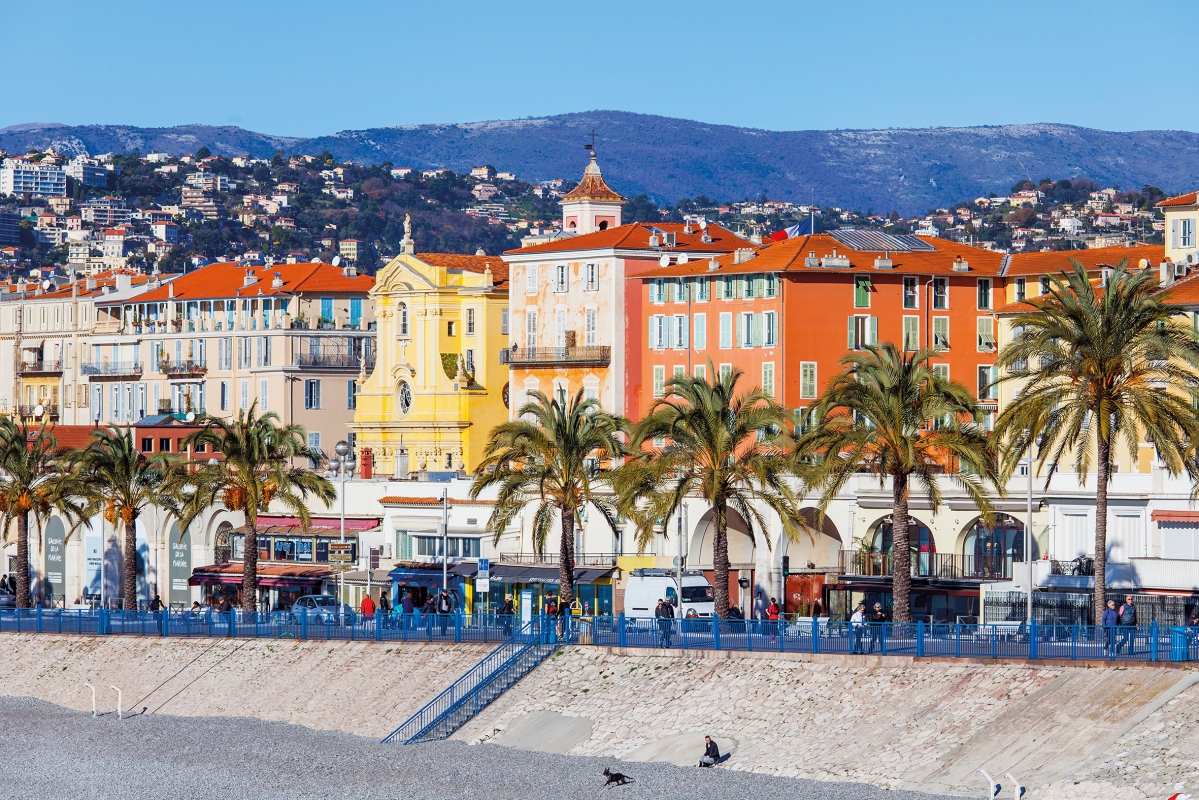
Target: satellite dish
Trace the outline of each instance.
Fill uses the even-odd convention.
[[[670,259],[668,255],[664,254],[659,258],[659,263],[661,267],[667,267],[670,263]]]
[[[689,262],[689,256],[686,254],[681,254],[678,258],[677,264],[685,264]]]
[[[49,289],[51,285],[51,281],[49,279],[45,279],[42,283],[42,288],[47,290]]]
[[[188,412],[185,417],[186,422],[190,423],[195,421],[196,416],[194,412]]]
[[[41,417],[45,412],[44,406],[38,403],[33,410],[34,417]]]
[[[341,258],[339,255],[338,256],[334,256],[332,260],[331,261],[332,266],[337,266],[340,264]]]

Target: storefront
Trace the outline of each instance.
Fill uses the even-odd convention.
[[[325,567],[311,565],[268,563],[258,563],[258,606],[259,610],[278,611],[290,610],[296,599],[304,595],[322,593],[323,584],[333,577],[333,573]],[[243,563],[232,563],[195,568],[188,581],[189,585],[201,587],[202,605],[217,605],[222,597],[226,597],[232,606],[241,607],[242,591]]]
[[[976,622],[980,611],[980,581],[913,578],[911,584],[911,619],[935,623]],[[869,610],[876,603],[882,603],[889,619],[893,618],[891,577],[843,576],[836,583],[825,584],[823,607],[832,619],[849,619],[858,602],[865,602]]]
[[[395,567],[387,574],[391,584],[391,597],[395,606],[400,607],[403,597],[407,595],[413,598],[414,608],[420,609],[431,594],[436,596],[443,586],[443,570],[442,565],[424,562],[397,562]],[[463,576],[455,572],[456,565],[450,565],[446,575],[446,585],[455,609],[469,607],[465,594],[470,590],[464,583]]]
[[[515,612],[520,615],[522,603],[527,602],[532,604],[533,613],[551,613],[558,605],[559,568],[552,565],[532,565],[491,562],[489,591],[482,595],[474,592],[474,580],[477,574],[477,562],[463,562],[450,569],[464,580],[464,596],[471,613],[496,613],[503,605],[506,598],[511,597]],[[576,567],[575,572],[575,593],[583,615],[611,615],[613,611],[613,568]]]

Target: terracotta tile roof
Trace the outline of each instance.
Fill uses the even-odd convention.
[[[1170,286],[1164,289],[1166,301],[1171,305],[1188,306],[1199,306],[1199,271],[1178,280]]]
[[[441,500],[436,497],[396,496],[384,496],[378,501],[385,506],[400,506],[437,507],[441,506]],[[449,498],[449,506],[468,506],[472,505],[487,506],[495,505],[495,501],[465,498]]]
[[[570,192],[564,196],[562,202],[587,199],[595,200],[623,202],[624,198],[607,185],[603,178],[597,163],[594,151],[592,151],[590,161],[579,184]]]
[[[757,256],[735,265],[735,254],[718,257],[719,269],[710,271],[708,259],[693,260],[686,264],[647,270],[633,277],[649,278],[707,274],[718,275],[772,272],[810,272],[817,273],[866,272],[932,275],[974,275],[982,277],[998,275],[1005,256],[1001,253],[935,238],[921,239],[934,248],[929,251],[889,252],[892,268],[883,270],[874,268],[875,259],[884,256],[884,252],[855,250],[827,234],[813,234],[755,246],[740,239],[739,246],[756,250]],[[834,267],[808,266],[805,262],[811,253],[818,259],[834,254],[849,258],[849,266]],[[953,266],[959,255],[968,265],[968,272],[955,273]]]
[[[81,278],[76,281],[79,297],[92,297],[102,295],[104,286],[112,287],[116,286],[116,274],[127,274],[131,276],[131,286],[137,286],[147,284],[151,278],[141,273],[105,271],[92,276],[95,281],[96,288],[91,290],[86,289],[86,279]],[[47,300],[67,298],[72,296],[71,284],[67,284],[39,295],[32,294],[32,287],[26,299],[31,300]],[[16,284],[12,283],[13,291],[16,291]]]
[[[509,278],[509,267],[503,260],[501,256],[484,256],[460,254],[436,253],[418,253],[414,256],[419,260],[427,264],[454,270],[461,270],[481,274],[489,267],[491,271],[494,285],[498,286],[507,285]]]
[[[226,299],[262,296],[290,296],[298,292],[312,293],[329,292],[366,295],[374,284],[374,278],[363,274],[353,277],[345,276],[341,268],[326,263],[301,263],[247,268],[236,263],[216,263],[198,269],[137,297],[138,302],[166,301],[171,298],[172,287],[174,300]],[[259,280],[250,286],[243,286],[247,273],[253,273]],[[280,273],[283,285],[278,288],[272,286],[275,273]]]
[[[1150,266],[1155,267],[1165,258],[1164,245],[1139,245],[1132,247],[1114,247],[1083,250],[1025,253],[1014,254],[1004,272],[1004,277],[1054,274],[1071,271],[1070,259],[1076,260],[1090,271],[1096,271],[1105,268],[1113,268],[1122,260],[1127,260],[1130,267],[1136,268],[1141,260],[1145,258]]]
[[[1199,192],[1191,192],[1186,194],[1168,198],[1156,204],[1156,207],[1187,206],[1199,204]]]
[[[740,247],[752,246],[747,240],[739,238],[731,231],[718,225],[708,224],[707,231],[712,242],[702,242],[704,231],[697,226],[692,226],[691,233],[686,233],[684,223],[631,223],[605,230],[577,236],[571,236],[542,244],[511,250],[505,253],[509,261],[516,260],[521,256],[531,254],[588,250],[610,250],[614,249],[641,250],[671,254],[684,252],[729,253]],[[649,239],[654,233],[654,229],[675,234],[676,243],[673,248],[650,248]]]
[[[85,448],[91,443],[93,434],[98,429],[91,425],[52,425],[47,427],[48,432],[53,435],[57,443],[59,452],[69,450]],[[30,430],[31,436],[36,433],[37,428],[31,426]]]

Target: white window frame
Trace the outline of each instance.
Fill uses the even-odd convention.
[[[673,320],[672,329],[671,333],[673,338],[672,347],[677,350],[684,350],[688,348],[689,321],[687,316],[683,314],[675,314]]]
[[[775,396],[775,377],[774,362],[763,362],[762,367],[762,391],[767,397],[772,398]]]
[[[537,323],[538,311],[536,307],[531,307],[526,309],[526,322],[525,343],[526,349],[534,349],[537,345]]]
[[[693,348],[697,351],[701,351],[706,349],[706,313],[701,312],[695,314],[693,318]]]
[[[585,286],[585,291],[598,291],[598,278],[599,264],[592,262],[585,265],[585,273],[586,277]]]
[[[993,283],[990,278],[981,278],[977,280],[976,297],[977,310],[991,310],[994,306]],[[985,290],[987,304],[984,306],[981,301]]]
[[[559,294],[568,292],[569,282],[569,269],[567,264],[560,264],[555,266],[555,282],[554,291]]]
[[[902,342],[904,351],[915,351],[920,349],[920,317],[916,315],[905,315],[903,318]],[[911,341],[908,340],[911,333]]]
[[[526,267],[526,295],[537,295],[538,272],[538,268],[536,264],[531,264]]]
[[[762,343],[764,347],[775,347],[778,343],[778,326],[777,322],[778,316],[776,312],[768,311],[763,313],[762,330]]]
[[[664,397],[665,393],[664,385],[665,383],[665,366],[656,364],[653,368],[653,397],[658,398]]]
[[[719,316],[719,349],[731,349],[733,346],[733,316],[731,312],[721,312]]]
[[[585,307],[584,345],[590,347],[597,346],[598,309],[595,307]]]

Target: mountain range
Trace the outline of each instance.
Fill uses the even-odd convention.
[[[272,156],[277,152],[315,154],[327,150],[339,160],[421,168],[446,167],[462,173],[482,163],[516,173],[521,179],[579,178],[587,156],[581,146],[595,130],[600,164],[610,185],[628,197],[643,193],[660,202],[701,195],[720,201],[760,197],[908,214],[993,192],[1004,195],[1020,180],[1089,178],[1102,185],[1135,188],[1151,183],[1171,193],[1192,190],[1199,181],[1199,134],[1186,131],[1112,132],[1054,123],[948,128],[855,130],[771,131],[616,111],[595,111],[536,118],[467,123],[427,124],[352,130],[311,138],[267,135],[232,126],[185,125],[163,128],[104,125],[67,126],[55,123],[27,123],[0,129],[0,147],[13,154],[52,146],[67,153],[144,152],[192,153],[205,144],[213,153]]]

